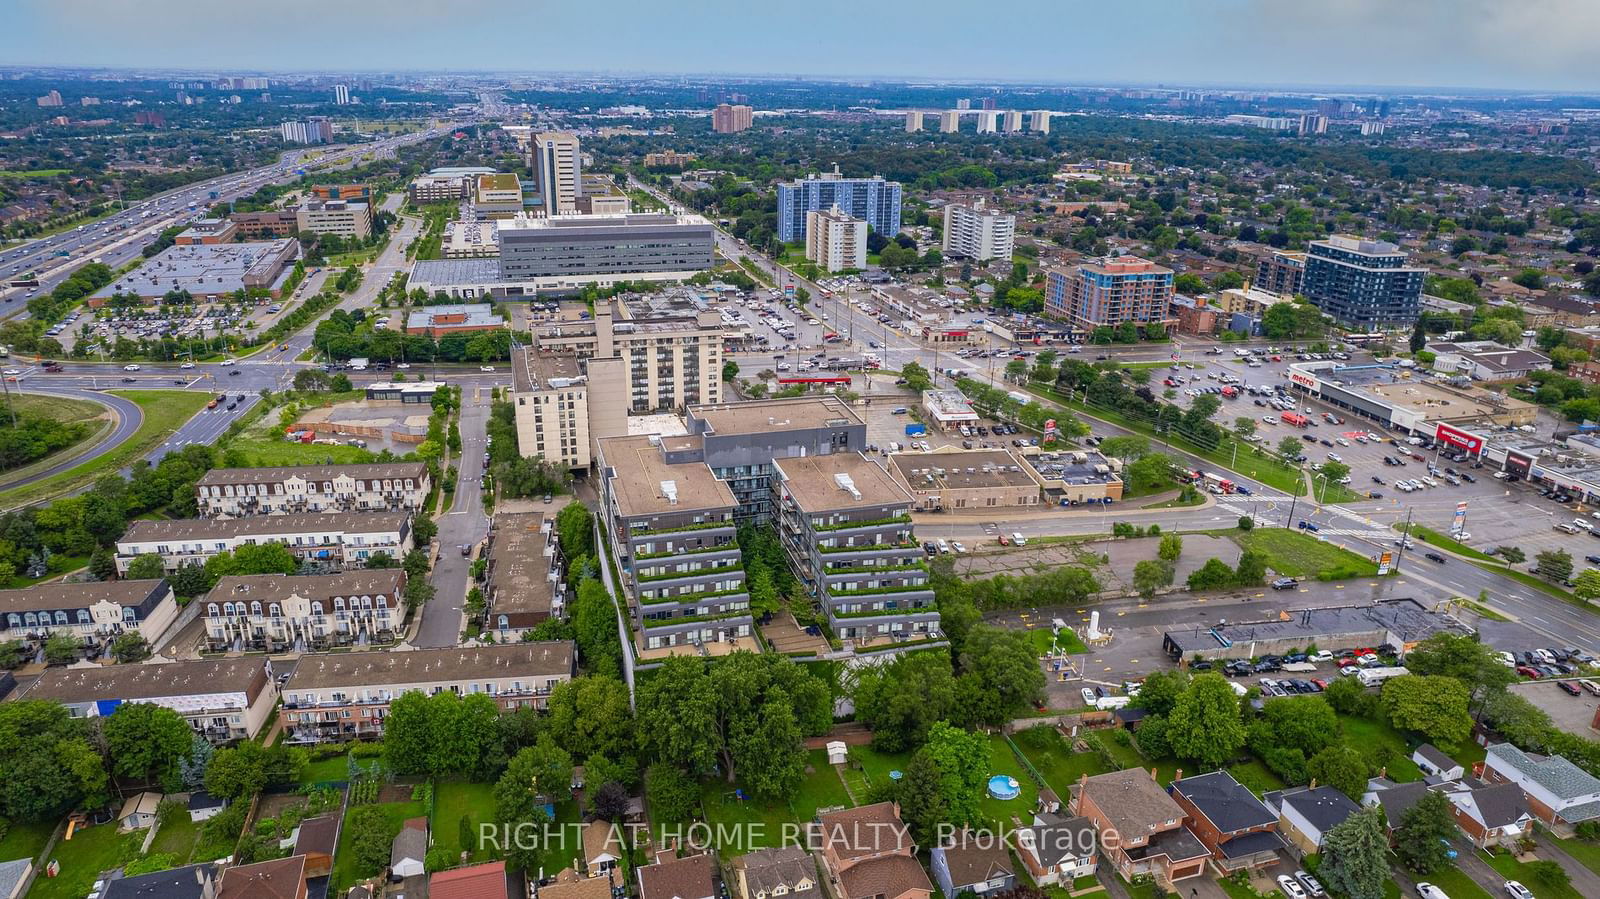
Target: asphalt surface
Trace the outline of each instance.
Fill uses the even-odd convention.
[[[83,448],[72,456],[41,470],[22,477],[0,482],[0,491],[32,484],[93,460],[109,452],[132,437],[142,423],[142,411],[137,404],[122,397],[85,390],[56,389],[39,395],[50,395],[90,401],[109,408],[116,417],[116,423],[111,432],[94,444]]]
[[[470,561],[459,552],[459,546],[476,544],[487,536],[489,521],[481,502],[481,485],[488,413],[488,390],[485,386],[479,399],[471,389],[464,388],[460,422],[463,450],[458,460],[452,460],[458,467],[457,487],[450,510],[437,518],[440,553],[430,578],[436,597],[422,609],[422,619],[413,642],[418,647],[439,647],[457,645],[462,627],[462,610],[468,585]]]

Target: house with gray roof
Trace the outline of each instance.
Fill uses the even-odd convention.
[[[32,870],[32,859],[17,859],[12,861],[0,862],[0,899],[17,899],[21,894],[21,889]],[[113,894],[107,893],[107,899]]]
[[[814,899],[821,894],[816,863],[811,854],[802,847],[790,845],[757,850],[739,857],[733,863],[739,892],[743,899],[769,899],[786,896],[796,899]]]
[[[1098,831],[1093,821],[1086,817],[1068,816],[1049,811],[1036,812],[1030,826],[1016,830],[1015,842],[1018,856],[1037,886],[1069,884],[1079,877],[1092,874],[1098,864]]]
[[[1193,777],[1178,776],[1169,784],[1168,793],[1190,816],[1190,828],[1211,853],[1213,864],[1224,872],[1262,868],[1278,863],[1278,851],[1286,846],[1278,832],[1279,817],[1225,769]]]
[[[964,829],[960,834],[934,847],[931,851],[930,868],[945,897],[953,897],[970,890],[977,895],[1011,889],[1017,881],[1014,865],[1004,842],[994,838],[994,834],[977,835]]]
[[[1466,774],[1463,766],[1430,743],[1423,743],[1412,753],[1411,758],[1426,775],[1448,781],[1459,780]]]
[[[1302,853],[1310,853],[1318,851],[1327,832],[1359,810],[1358,805],[1342,792],[1332,787],[1301,787],[1265,793],[1262,798],[1264,804],[1279,816],[1279,832]]]
[[[1514,783],[1521,788],[1532,814],[1551,828],[1564,828],[1589,820],[1600,818],[1600,780],[1561,756],[1545,756],[1525,752],[1508,743],[1489,745],[1483,765],[1483,780],[1490,783]]]

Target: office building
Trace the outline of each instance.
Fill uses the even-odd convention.
[[[209,649],[221,652],[303,652],[393,641],[402,629],[408,612],[402,595],[406,574],[397,568],[302,576],[277,574],[223,577],[202,599],[205,629]]]
[[[117,542],[116,562],[119,575],[125,575],[132,561],[142,554],[159,554],[168,573],[190,564],[202,565],[212,557],[247,544],[281,543],[304,565],[335,570],[361,568],[373,553],[381,552],[396,560],[413,548],[409,514],[394,512],[323,512],[222,519],[136,520]]]
[[[1005,133],[1015,134],[1023,132],[1023,112],[1020,110],[1008,110],[1003,113],[1003,129]]]
[[[173,244],[181,246],[207,245],[229,243],[233,242],[238,230],[236,224],[229,219],[211,218],[203,218],[196,221],[173,238]]]
[[[524,212],[522,183],[515,173],[481,174],[475,178],[472,200],[474,217],[481,219],[506,219]]]
[[[698,441],[691,437],[621,436],[597,440],[601,522],[622,574],[625,608],[633,624],[636,653],[642,660],[655,660],[678,651],[720,655],[738,649],[757,650],[734,518],[736,500],[726,484],[714,476],[704,460],[695,458]]]
[[[364,241],[372,234],[372,221],[371,208],[367,203],[338,200],[310,200],[299,207],[296,213],[297,229],[303,233],[332,234],[349,240]]]
[[[348,105],[350,101],[349,98],[349,90],[347,85],[343,84],[336,84],[334,87],[334,99],[335,105]]]
[[[278,515],[323,512],[417,511],[432,488],[427,466],[419,462],[360,464],[259,468],[211,469],[195,485],[198,514],[205,518],[228,518],[257,515]]]
[[[1335,235],[1309,244],[1306,257],[1302,292],[1321,310],[1343,324],[1369,329],[1386,326],[1408,326],[1418,319],[1426,269],[1406,266],[1406,253],[1392,243]]]
[[[0,590],[0,634],[4,639],[42,642],[49,635],[60,630],[89,643],[107,644],[123,633],[139,633],[151,645],[157,644],[178,616],[178,606],[172,588],[164,579],[104,582],[39,584],[19,589]]]
[[[408,188],[409,199],[414,203],[446,202],[472,198],[478,176],[495,174],[495,169],[480,167],[446,167],[433,170],[412,180]]]
[[[751,127],[753,122],[753,108],[747,105],[732,105],[723,103],[714,108],[712,115],[712,128],[715,133],[724,134],[741,132]]]
[[[1168,321],[1174,276],[1171,270],[1138,257],[1124,256],[1080,264],[1069,269],[1051,268],[1046,271],[1045,314],[1065,321],[1078,330],[1089,331],[1102,326],[1114,327],[1127,322],[1142,324]]]
[[[1277,250],[1259,261],[1254,287],[1259,289],[1286,296],[1302,293],[1306,258],[1306,253]]]
[[[1050,121],[1052,113],[1046,110],[1035,110],[1030,115],[1030,128],[1033,132],[1047,134],[1050,130]]]
[[[919,132],[923,130],[924,124],[924,112],[917,110],[911,110],[906,113],[905,122],[905,132],[910,133]]]
[[[834,633],[845,645],[860,648],[884,643],[936,639],[939,635],[939,618],[927,568],[914,535],[910,516],[912,496],[881,467],[859,452],[775,459],[778,534],[798,574],[827,615]]]
[[[865,178],[843,178],[836,165],[833,172],[808,175],[807,179],[777,184],[778,238],[787,243],[799,242],[805,238],[807,212],[836,208],[845,214],[865,221],[872,230],[887,238],[892,238],[900,232],[902,189],[901,183],[886,181],[880,176]]]
[[[591,387],[584,363],[574,352],[556,352],[535,347],[522,347],[513,349],[513,381],[509,401],[515,406],[519,448],[524,456],[542,458],[551,464],[571,470],[588,468],[591,461]],[[613,358],[608,365],[596,366],[607,370],[606,386],[611,388],[604,400],[619,417],[625,415],[626,408],[620,375],[621,365]]]
[[[957,133],[960,129],[960,112],[957,110],[945,110],[940,113],[940,133]]]
[[[971,99],[966,98],[956,100],[956,109],[962,111],[971,110]]]
[[[1359,127],[1359,132],[1361,136],[1380,136],[1384,134],[1386,130],[1386,124],[1382,122],[1362,122]]]
[[[489,304],[458,304],[432,306],[414,309],[406,315],[405,333],[438,338],[453,333],[470,333],[502,330],[509,327],[508,319]]]
[[[572,642],[550,641],[388,652],[303,655],[284,685],[282,714],[294,742],[381,738],[390,703],[405,693],[416,692],[432,695],[449,691],[461,696],[488,695],[500,709],[545,708],[553,688],[573,678],[575,654]]]
[[[293,121],[283,122],[280,126],[281,137],[284,142],[297,144],[318,144],[330,142],[332,138],[332,129],[331,124],[326,117],[312,116],[303,121]]]
[[[521,215],[500,223],[499,278],[508,282],[533,282],[539,289],[576,289],[590,283],[608,284],[614,281],[641,280],[645,278],[683,280],[713,266],[713,228],[706,218],[692,214],[638,213],[625,215],[566,215],[550,218],[534,218]]]
[[[447,223],[441,238],[441,253],[444,259],[498,258],[499,252],[498,223],[492,220],[486,221],[452,221]]]
[[[235,227],[237,236],[244,241],[263,241],[296,236],[298,232],[298,218],[297,209],[272,210],[244,213],[231,213],[228,217]]]
[[[535,175],[542,209],[547,216],[578,213],[578,198],[583,194],[580,142],[574,134],[559,132],[543,132],[532,136],[530,144],[530,167]]]
[[[646,167],[684,167],[689,165],[697,158],[696,154],[676,151],[659,151],[645,154],[643,162]]]
[[[867,251],[867,224],[865,220],[848,216],[835,207],[827,210],[812,210],[807,213],[806,236],[806,258],[829,272],[866,269]]]
[[[945,258],[963,258],[981,261],[994,259],[1011,260],[1014,244],[1015,216],[985,208],[982,200],[971,204],[947,203],[944,208],[942,251]]]
[[[15,698],[61,703],[73,718],[105,717],[123,703],[147,703],[167,708],[182,716],[196,732],[215,744],[255,738],[279,699],[271,661],[260,657],[170,662],[162,661],[104,666],[49,668]]]
[[[311,197],[324,200],[333,200],[356,201],[370,203],[372,199],[372,188],[370,184],[364,183],[352,183],[350,184],[336,184],[314,185],[307,189]]]

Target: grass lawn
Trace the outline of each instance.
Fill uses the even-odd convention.
[[[29,586],[54,579],[66,573],[83,568],[88,564],[90,556],[52,555],[47,562],[47,573],[39,578],[29,578],[22,574],[17,574],[4,583],[5,587],[14,589]]]
[[[119,835],[113,822],[78,830],[72,839],[58,842],[50,857],[60,863],[60,874],[54,878],[37,877],[28,894],[31,899],[80,899],[85,896],[100,873],[135,859],[144,836],[144,830]]]
[[[808,752],[808,764],[814,772],[807,776],[790,800],[796,817],[801,823],[812,820],[819,809],[851,805],[850,799],[834,767],[828,763],[826,749],[816,749]]]
[[[1429,882],[1439,887],[1453,899],[1492,899],[1491,894],[1486,891],[1467,875],[1457,868],[1449,867],[1428,876],[1416,878],[1420,882]]]
[[[355,853],[351,845],[353,832],[346,826],[341,826],[338,844],[331,877],[329,895],[341,896],[358,880],[376,875],[381,872],[374,870],[361,870],[357,869]],[[425,808],[419,800],[400,803],[383,803],[374,805],[383,811],[392,831],[397,833],[404,820],[425,815]],[[347,810],[345,824],[349,823]]]
[[[1538,899],[1582,899],[1582,894],[1570,885],[1563,887],[1553,887],[1539,882],[1528,869],[1527,865],[1518,861],[1509,853],[1497,853],[1485,859],[1483,852],[1477,854],[1507,880],[1516,880],[1532,891]]]
[[[1259,760],[1252,761],[1231,766],[1227,769],[1237,781],[1259,796],[1267,791],[1282,789],[1285,785],[1278,777]]]
[[[105,454],[46,479],[0,494],[0,499],[7,507],[29,504],[69,492],[92,481],[105,473],[115,471],[142,457],[161,444],[185,422],[204,407],[212,399],[209,393],[163,390],[117,390],[108,392],[132,401],[142,409],[142,422],[132,437]]]
[[[1034,627],[1028,631],[1028,638],[1034,645],[1041,656],[1049,654],[1053,649],[1070,653],[1086,653],[1088,650],[1079,637],[1069,628],[1065,628],[1054,634],[1049,626]]]
[[[1298,531],[1284,528],[1259,528],[1235,534],[1234,539],[1244,547],[1255,550],[1264,556],[1268,567],[1279,574],[1294,577],[1314,577],[1320,580],[1332,580],[1356,577],[1371,577],[1377,574],[1376,563],[1343,548]]]
[[[1178,498],[1139,507],[1145,509],[1179,508],[1196,506],[1205,503],[1204,495],[1196,492],[1188,499]]]
[[[1388,778],[1397,782],[1407,782],[1421,780],[1421,771],[1410,758],[1411,751],[1402,735],[1386,722],[1379,722],[1371,719],[1340,715],[1340,720],[1348,742],[1364,752],[1370,752],[1371,747],[1382,745],[1389,749],[1391,757],[1386,764]]]
[[[735,787],[720,779],[710,780],[702,786],[702,809],[706,820],[716,832],[736,839],[736,844],[722,846],[724,853],[735,855],[757,849],[793,843],[800,839],[799,828],[814,817],[818,809],[852,804],[833,766],[827,763],[826,750],[818,749],[808,753],[807,764],[813,769],[792,796],[774,801],[756,800],[747,791],[743,800],[735,794]]]
[[[78,440],[34,461],[6,470],[0,477],[9,482],[17,481],[50,467],[74,455],[84,443],[102,440],[109,434],[115,423],[108,409],[99,403],[62,397],[12,391],[8,400],[18,416],[30,415],[52,419],[61,422],[83,422],[87,426]]]
[[[1110,736],[1113,731],[1096,731],[1090,736],[1105,746],[1120,770],[1131,768],[1151,768],[1152,764],[1130,745],[1124,745]],[[1176,772],[1178,766],[1176,760],[1166,759],[1153,764],[1157,771],[1158,782],[1164,786],[1169,784]]]
[[[1216,882],[1231,899],[1257,899],[1261,897],[1282,899],[1282,890],[1274,889],[1264,894],[1257,894],[1249,886],[1242,886],[1226,878],[1217,878]]]
[[[307,766],[299,782],[308,784],[332,781],[344,781],[348,779],[349,768],[346,756],[341,755],[310,762]]]
[[[4,837],[0,839],[0,858],[9,859],[36,858],[47,842],[58,821],[29,823],[13,823],[7,830]]]
[[[1095,776],[1107,770],[1096,753],[1072,753],[1070,745],[1055,729],[1046,724],[1017,733],[1012,739],[1058,797],[1067,798],[1071,786],[1083,775]]]
[[[36,169],[34,170],[10,171],[0,171],[0,177],[21,179],[51,177],[70,173],[68,169]]]
[[[345,445],[305,444],[284,440],[248,439],[237,439],[229,444],[229,449],[244,453],[247,467],[276,467],[333,464],[354,464],[370,462],[377,457],[372,451],[358,447]]]
[[[990,736],[990,757],[991,763],[988,775],[1006,775],[1015,779],[1020,789],[1019,796],[1010,800],[1000,800],[988,795],[987,789],[980,804],[981,813],[989,819],[995,831],[1003,831],[1011,826],[1011,816],[1021,818],[1023,824],[1029,823],[1031,810],[1036,804],[1038,788],[1002,735],[995,734]]]
[[[491,851],[476,847],[477,824],[492,818],[495,805],[490,784],[451,781],[437,783],[434,788],[435,808],[430,825],[433,845],[457,853],[465,849],[473,849],[472,862],[491,859]],[[460,820],[464,814],[472,820],[473,845],[460,846]]]
[[[160,827],[151,845],[150,854],[171,853],[176,857],[178,865],[186,864],[192,853],[198,838],[199,825],[185,814],[172,823]]]

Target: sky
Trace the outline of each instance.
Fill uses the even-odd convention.
[[[984,81],[1245,86],[1412,86],[1600,92],[1600,56],[1590,44],[1600,29],[1600,0],[965,0],[685,0],[519,0],[1,0],[0,64],[183,68],[225,71],[489,70],[515,72],[695,73]]]

